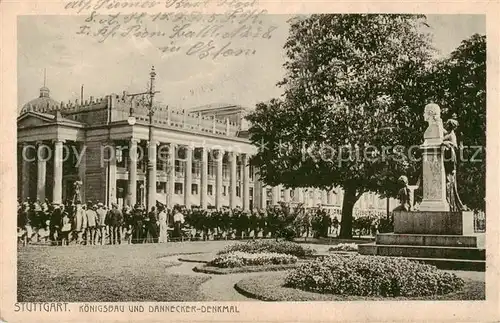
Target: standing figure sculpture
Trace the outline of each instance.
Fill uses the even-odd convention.
[[[451,212],[464,210],[464,206],[459,197],[457,188],[456,177],[457,156],[458,146],[455,131],[458,126],[458,122],[452,118],[446,121],[444,126],[445,130],[442,144],[444,148],[444,164],[446,179],[446,191],[447,199]]]

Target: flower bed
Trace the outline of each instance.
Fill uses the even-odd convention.
[[[314,292],[345,295],[394,297],[400,296],[411,297],[431,295],[443,295],[457,290],[463,287],[464,281],[454,274],[441,271],[433,266],[412,261],[402,258],[363,256],[358,255],[346,256],[334,255],[300,265],[286,277],[286,286]]]
[[[249,241],[244,243],[239,243],[228,246],[222,250],[218,252],[218,255],[228,254],[233,252],[256,253],[273,253],[291,255],[295,256],[300,258],[312,255],[315,251],[311,248],[305,247],[297,243],[286,241],[262,240],[257,240],[253,241]]]
[[[358,245],[354,243],[340,243],[329,248],[328,250],[331,251],[358,251]]]
[[[343,295],[325,294],[287,287],[284,287],[287,275],[287,272],[272,272],[254,276],[247,277],[236,283],[234,287],[237,291],[247,297],[263,301],[287,301],[291,302],[306,301],[386,301],[387,297],[377,296],[359,296]],[[463,288],[457,291],[443,295],[435,295],[412,297],[406,297],[402,296],[391,298],[391,300],[399,301],[416,300],[485,300],[485,284],[484,279],[480,281],[477,280],[465,279],[465,284]]]
[[[206,264],[209,266],[223,268],[230,268],[248,266],[279,265],[284,264],[293,264],[297,262],[298,258],[292,255],[275,253],[251,253],[243,252],[235,251],[237,252],[225,253],[218,256]]]

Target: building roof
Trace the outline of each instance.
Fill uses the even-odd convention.
[[[38,98],[36,98],[26,103],[21,110],[20,115],[30,111],[39,112],[57,109],[60,105],[60,103],[50,97],[50,91],[47,87],[43,86],[40,90],[40,94]]]
[[[21,112],[21,115],[17,118],[17,122],[29,117],[32,116],[36,118],[40,119],[49,123],[55,123],[60,122],[68,124],[83,126],[84,124],[80,122],[67,118],[61,116],[60,112],[58,111],[54,114],[45,113],[34,111],[27,111],[25,112]]]
[[[249,109],[236,104],[219,103],[215,103],[213,104],[209,104],[192,108],[188,109],[191,112],[214,112],[229,111],[236,112],[245,111]]]

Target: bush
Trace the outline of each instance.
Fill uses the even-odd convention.
[[[340,243],[329,248],[329,251],[357,251],[358,249],[358,245],[354,243]]]
[[[217,253],[220,255],[240,251],[240,252],[251,253],[275,253],[291,255],[298,257],[303,257],[308,256],[313,254],[314,250],[310,248],[301,245],[297,243],[286,241],[260,240],[256,240],[254,241],[249,241],[247,242],[234,244],[226,247],[222,250]]]
[[[292,255],[275,253],[251,253],[235,251],[230,253],[219,255],[208,263],[207,262],[207,266],[211,266],[225,268],[229,268],[247,266],[279,265],[284,264],[292,264],[297,262],[298,258]]]
[[[463,287],[464,281],[454,274],[440,271],[434,266],[419,263],[402,258],[363,256],[359,255],[347,256],[336,255],[320,259],[301,265],[290,273],[286,278],[286,286],[314,292],[344,295],[367,296],[380,296],[387,297],[406,296],[410,297],[447,294]]]

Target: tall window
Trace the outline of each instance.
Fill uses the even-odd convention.
[[[241,188],[238,184],[236,187],[236,196],[239,197],[241,196]]]
[[[183,184],[181,183],[175,183],[175,187],[174,188],[175,194],[177,194],[182,195],[183,193]]]
[[[230,170],[229,172],[229,167],[228,163],[223,163],[223,177],[224,179],[228,179],[230,175],[229,176]]]
[[[185,168],[185,162],[180,160],[175,160],[175,166],[176,176],[184,176]]]
[[[215,178],[216,170],[216,162],[212,161],[211,160],[208,164],[208,176],[213,178],[214,176]]]
[[[201,176],[201,162],[199,161],[193,161],[192,166],[192,173],[194,178],[200,178]]]
[[[207,195],[213,195],[213,185],[209,184],[207,187]]]
[[[162,193],[162,194],[166,193],[166,182],[157,182],[157,193]]]
[[[196,195],[198,194],[198,184],[192,184],[191,193],[191,194]]]
[[[126,159],[128,158],[128,147],[122,146],[116,146],[115,149],[115,154],[117,167],[121,168],[125,168],[127,167],[127,163]]]
[[[169,153],[167,149],[164,147],[162,145],[158,151],[157,158],[157,169],[159,170],[166,171],[167,169]]]

